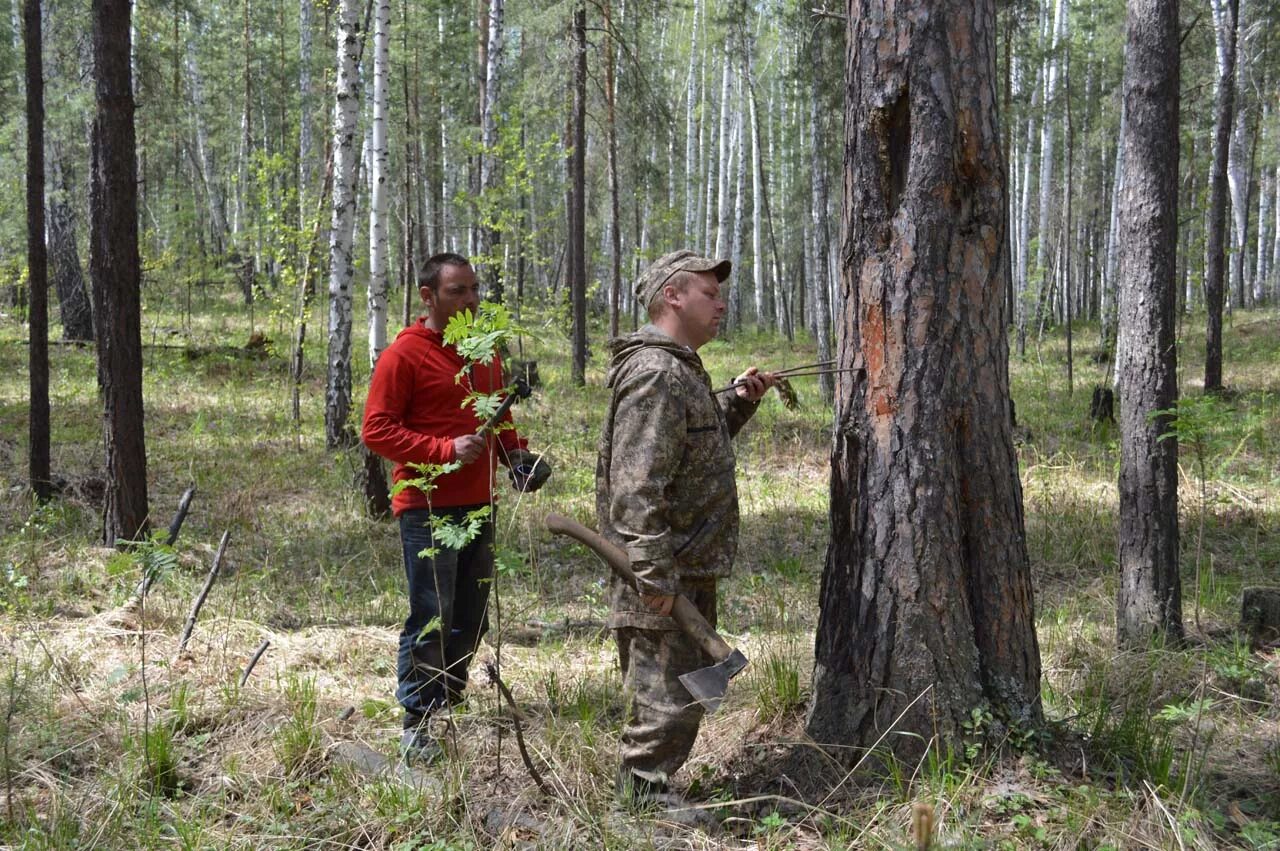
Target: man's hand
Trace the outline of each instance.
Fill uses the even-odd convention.
[[[777,380],[773,373],[761,373],[754,365],[735,379],[736,393],[739,397],[750,402],[755,402],[760,400],[768,390],[776,384]]]
[[[671,612],[675,599],[674,595],[645,595],[641,594],[641,601],[650,609],[657,614],[664,616],[669,616]]]
[[[466,434],[453,439],[453,447],[455,460],[465,465],[470,463],[480,457],[485,452],[487,440],[484,436],[473,434]]]

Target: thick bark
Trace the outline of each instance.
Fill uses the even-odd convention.
[[[569,160],[570,185],[569,220],[569,283],[573,320],[572,337],[572,381],[579,386],[585,385],[587,342],[585,242],[585,141],[587,60],[586,13],[585,4],[579,0],[573,19],[574,55],[572,76],[571,153]]]
[[[352,381],[350,360],[354,266],[353,246],[357,176],[356,147],[357,117],[360,103],[358,69],[360,52],[358,0],[344,0],[340,6],[337,45],[338,67],[333,130],[334,168],[333,208],[331,216],[328,344],[326,398],[326,444],[330,448],[346,445],[350,440],[347,430],[352,394]]]
[[[832,537],[822,582],[809,732],[817,741],[870,746],[891,728],[914,735],[888,736],[883,744],[904,754],[918,754],[936,738],[957,744],[972,710],[986,707],[1001,724],[1028,730],[1041,722],[1040,670],[1019,478],[1012,440],[1004,289],[1008,282],[1004,175],[996,110],[994,0],[856,0],[848,16],[843,270],[838,366],[860,371],[838,380],[831,494]]]
[[[369,237],[369,276],[367,292],[368,322],[368,353],[370,366],[374,364],[387,344],[388,239],[387,233],[389,174],[388,114],[389,86],[389,56],[391,13],[390,0],[376,0],[373,42],[373,100],[371,130]]]
[[[1210,176],[1210,202],[1205,283],[1205,301],[1207,314],[1204,392],[1220,392],[1222,388],[1222,321],[1225,275],[1225,240],[1226,234],[1228,154],[1235,102],[1236,21],[1238,16],[1238,0],[1214,0],[1215,29],[1218,33],[1218,80],[1215,104],[1215,120],[1213,158]]]
[[[52,495],[50,468],[50,421],[48,331],[48,267],[45,234],[44,82],[40,0],[25,0],[23,14],[26,97],[27,148],[26,201],[28,281],[29,294],[29,481],[36,500],[46,502]]]
[[[49,193],[48,208],[48,233],[50,270],[58,298],[63,340],[85,342],[93,341],[92,305],[85,283],[76,241],[74,214],[67,200],[70,193],[69,179],[66,171],[55,157],[53,173],[55,188]]]
[[[146,534],[148,511],[142,373],[140,301],[141,275],[138,242],[137,170],[130,51],[131,4],[126,0],[96,0],[92,3],[95,98],[92,155],[90,264],[101,388],[104,405],[104,438],[107,480],[103,532],[104,542],[111,547],[119,540],[135,540]]]
[[[1124,90],[1127,125],[1123,139],[1126,179],[1120,209],[1120,320],[1125,341],[1116,363],[1121,405],[1120,529],[1118,555],[1121,579],[1117,602],[1117,640],[1122,644],[1143,647],[1155,633],[1175,639],[1182,635],[1177,518],[1177,442],[1170,432],[1171,417],[1155,413],[1173,408],[1177,395],[1174,311],[1177,241],[1179,40],[1177,3],[1166,0],[1129,0]]]

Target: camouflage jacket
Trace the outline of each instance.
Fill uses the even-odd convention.
[[[597,516],[602,533],[627,552],[644,594],[676,594],[681,580],[698,580],[727,576],[736,552],[739,519],[734,456],[730,440],[754,413],[758,405],[729,392],[712,396],[710,380],[697,354],[648,324],[636,332],[609,342],[612,357],[606,382],[613,392],[603,427],[596,473]]]

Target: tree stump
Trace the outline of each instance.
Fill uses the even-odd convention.
[[[1247,633],[1255,646],[1280,639],[1280,588],[1272,587],[1247,587],[1242,591],[1241,622],[1241,629]]]
[[[1114,395],[1112,389],[1101,386],[1095,386],[1092,395],[1089,416],[1096,423],[1107,421],[1114,422]]]

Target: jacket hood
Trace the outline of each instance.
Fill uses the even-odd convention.
[[[646,324],[635,332],[609,340],[607,346],[611,358],[606,377],[606,385],[612,388],[618,378],[636,355],[647,349],[660,349],[701,369],[702,365],[700,359],[695,352],[686,346],[677,342],[652,324]]]

